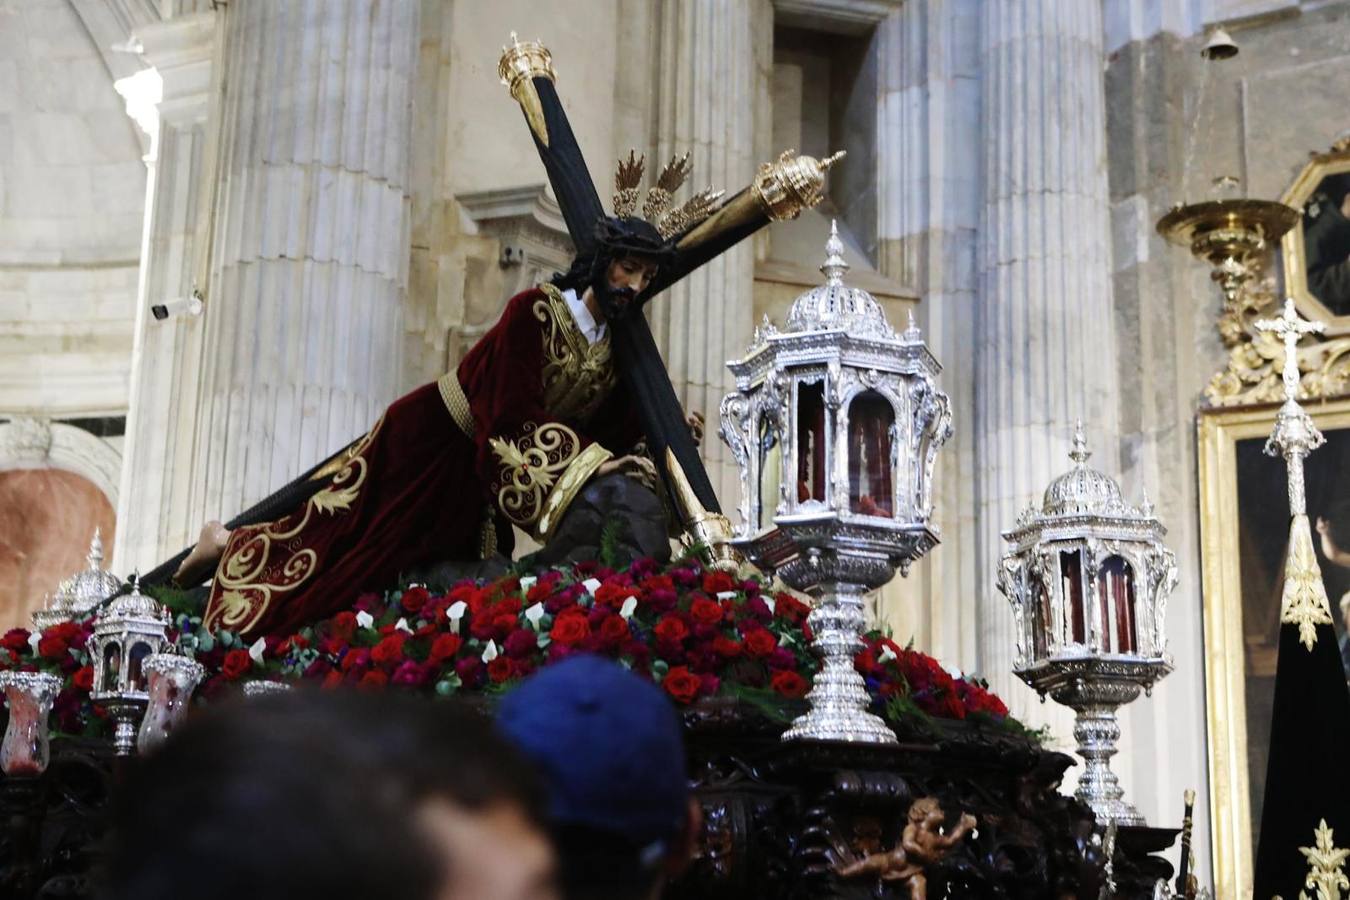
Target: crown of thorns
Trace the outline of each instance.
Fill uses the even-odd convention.
[[[706,219],[713,212],[717,200],[725,193],[710,187],[696,193],[682,204],[672,208],[673,197],[691,172],[690,156],[688,152],[681,156],[674,156],[662,170],[655,183],[648,190],[642,206],[642,218],[654,226],[664,239],[672,238]],[[618,218],[634,218],[645,164],[645,156],[637,156],[635,150],[630,150],[628,159],[619,159],[615,175],[615,192],[613,198],[613,213]]]

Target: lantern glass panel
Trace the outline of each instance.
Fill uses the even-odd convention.
[[[1041,580],[1037,577],[1034,582],[1034,603],[1032,611],[1032,629],[1033,651],[1035,659],[1041,659],[1048,655],[1049,632],[1053,622],[1053,617],[1051,613],[1049,594]]]
[[[105,645],[103,651],[105,676],[101,688],[105,690],[114,689],[118,686],[121,664],[121,647],[119,642],[111,641]]]
[[[892,518],[894,514],[892,461],[895,416],[893,407],[887,399],[875,391],[866,391],[853,399],[849,406],[849,429],[848,452],[850,511],[865,515]]]
[[[1098,580],[1098,589],[1102,620],[1108,633],[1106,648],[1109,652],[1132,653],[1136,651],[1137,639],[1135,616],[1135,592],[1132,566],[1119,555],[1112,555],[1103,562]]]
[[[1083,563],[1081,550],[1073,550],[1060,552],[1060,570],[1062,590],[1070,625],[1071,642],[1079,644],[1086,644],[1086,614],[1083,592]]]
[[[132,645],[128,660],[128,675],[127,684],[132,690],[143,692],[147,690],[148,680],[143,668],[143,662],[154,650],[149,644],[142,641],[138,641]]]
[[[824,503],[826,499],[827,455],[826,411],[823,384],[817,382],[798,384],[797,427],[797,499],[799,503],[814,500]]]
[[[772,527],[781,490],[782,472],[782,457],[778,430],[768,418],[760,418],[758,432],[759,494],[758,528],[762,530]]]

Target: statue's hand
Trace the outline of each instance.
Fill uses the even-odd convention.
[[[657,472],[654,464],[647,456],[627,455],[608,460],[597,469],[596,476],[602,476],[614,473],[619,473],[635,479],[655,492],[657,485]]]
[[[700,446],[704,435],[705,418],[702,413],[696,411],[686,415],[686,422],[695,446]]]
[[[213,520],[204,524],[197,543],[175,572],[174,580],[179,586],[188,587],[199,584],[212,574],[222,555],[231,533],[225,528],[221,522]]]

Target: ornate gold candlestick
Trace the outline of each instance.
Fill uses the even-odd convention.
[[[1189,248],[1193,255],[1212,266],[1211,278],[1220,285],[1227,303],[1234,304],[1244,285],[1254,277],[1267,250],[1299,221],[1298,211],[1278,202],[1245,198],[1233,198],[1177,205],[1157,222],[1157,232],[1171,242]]]

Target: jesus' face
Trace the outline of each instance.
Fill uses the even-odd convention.
[[[623,255],[611,261],[606,271],[606,288],[597,299],[606,320],[620,319],[636,297],[648,287],[657,272],[657,264],[651,259],[635,255]]]

